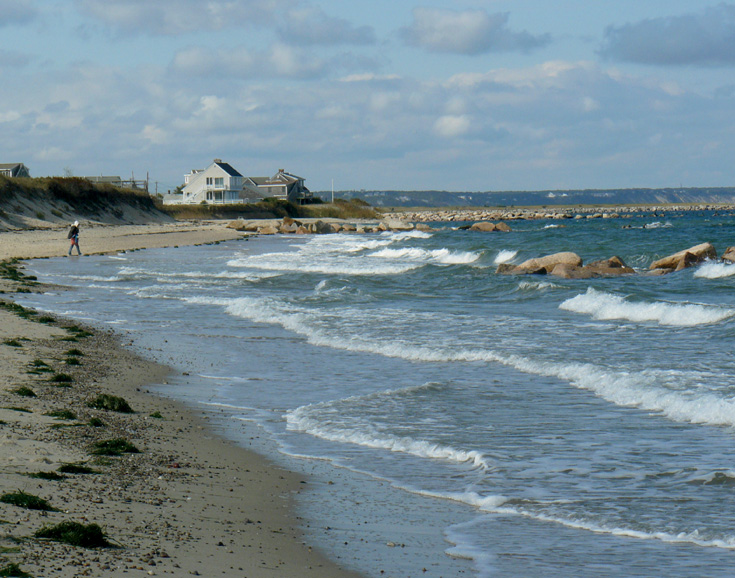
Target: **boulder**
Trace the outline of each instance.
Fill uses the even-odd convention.
[[[286,224],[285,221],[279,228],[279,232],[284,234],[289,233],[295,233],[299,227],[296,223],[291,220],[290,224]]]
[[[582,259],[575,253],[567,252],[558,253],[538,258],[531,259],[524,262],[517,266],[518,269],[536,271],[543,269],[545,273],[549,273],[557,264],[564,264],[578,267],[582,266]]]
[[[495,224],[495,229],[496,231],[505,232],[511,232],[511,227],[507,224],[503,222],[499,222]]]
[[[265,224],[263,221],[246,221],[241,218],[239,218],[227,224],[227,228],[230,228],[240,232],[257,232],[259,228]],[[271,225],[271,221],[266,224]]]
[[[313,233],[320,234],[329,234],[335,232],[331,225],[331,224],[325,222],[320,220],[319,220],[312,224],[310,229]]]
[[[634,274],[635,270],[627,266],[620,257],[615,256],[608,259],[596,261],[584,266],[576,266],[564,263],[556,265],[550,272],[551,275],[571,279],[587,279],[597,277],[604,277]]]
[[[468,228],[472,231],[487,232],[492,232],[497,230],[495,224],[491,222],[485,221],[475,223]]]
[[[298,235],[309,234],[309,230],[303,225],[300,225],[296,230],[294,233]]]
[[[433,231],[433,228],[423,223],[418,223],[415,225],[415,229],[422,232],[429,232]]]
[[[568,279],[587,279],[598,276],[592,270],[587,267],[576,266],[564,263],[556,264],[548,274],[558,277]]]
[[[408,231],[414,229],[414,225],[411,223],[403,221],[396,219],[386,219],[380,222],[379,228],[380,226],[383,231],[389,230],[392,231]]]
[[[257,233],[261,234],[262,235],[273,235],[278,233],[280,231],[276,227],[269,225],[265,226],[262,226],[257,229]]]
[[[712,259],[716,258],[716,249],[709,243],[704,243],[668,256],[658,260],[652,263],[649,268],[652,270],[657,269],[661,269],[673,271],[681,270],[701,262],[707,259]]]
[[[735,263],[735,247],[728,247],[722,256],[722,260],[723,260]]]

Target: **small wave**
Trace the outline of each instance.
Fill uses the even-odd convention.
[[[711,305],[657,302],[651,303],[626,301],[623,297],[589,288],[586,293],[569,299],[558,305],[560,309],[588,315],[597,320],[626,320],[634,322],[654,322],[666,326],[682,326],[689,327],[717,323],[735,316],[735,310]]]
[[[711,279],[726,278],[735,275],[735,264],[718,263],[710,262],[706,262],[697,268],[697,269],[694,273],[694,277]]]
[[[727,488],[735,487],[735,472],[730,471],[726,472],[721,472],[715,472],[703,479],[695,479],[689,482],[689,483],[697,485],[729,487]]]
[[[388,450],[392,452],[409,454],[418,457],[448,461],[461,464],[470,463],[475,467],[488,469],[489,465],[481,453],[473,450],[463,450],[425,440],[419,440],[406,436],[398,436],[378,430],[378,425],[348,418],[349,412],[344,411],[343,406],[363,405],[367,402],[373,405],[381,403],[381,398],[389,398],[399,395],[409,395],[413,393],[438,387],[433,383],[396,390],[389,390],[333,401],[316,403],[289,410],[286,414],[287,430],[300,431],[325,440],[352,444],[370,448]]]
[[[508,263],[517,256],[518,252],[517,250],[501,250],[495,258],[494,263],[498,265]]]
[[[559,288],[560,286],[553,283],[545,281],[541,282],[535,281],[522,281],[518,283],[518,291],[543,291],[554,288]]]

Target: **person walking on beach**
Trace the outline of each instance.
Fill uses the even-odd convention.
[[[76,246],[78,252],[78,256],[82,254],[79,246],[78,240],[79,234],[79,222],[75,221],[71,227],[68,234],[68,238],[71,241],[68,254],[70,257],[72,253],[72,249]]]

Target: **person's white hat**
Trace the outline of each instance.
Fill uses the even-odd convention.
[[[76,226],[80,225],[79,224],[78,221],[75,221],[73,225]]]

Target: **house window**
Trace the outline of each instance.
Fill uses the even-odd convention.
[[[207,194],[207,200],[209,201],[213,200],[213,193],[210,191],[208,191]]]
[[[206,185],[208,186],[212,186],[213,184],[213,178],[211,177],[207,177],[206,180]]]
[[[217,177],[219,178],[215,178],[215,183],[214,183],[216,188],[224,188],[224,178],[222,177]]]

